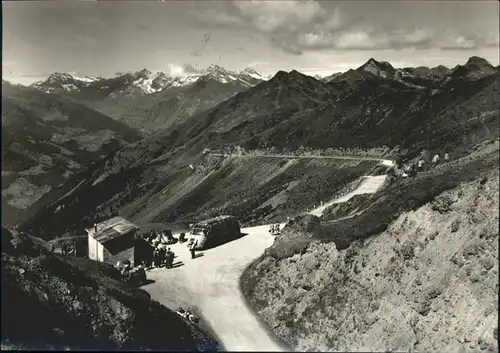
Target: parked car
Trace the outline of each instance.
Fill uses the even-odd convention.
[[[190,246],[195,240],[197,243],[196,250],[200,250],[219,245],[238,238],[241,236],[241,232],[239,223],[235,217],[227,215],[224,215],[212,218],[193,225],[187,236],[188,240],[187,246]]]

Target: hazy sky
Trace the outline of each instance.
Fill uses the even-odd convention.
[[[238,1],[135,1],[41,1],[3,2],[3,73],[6,80],[25,84],[45,78],[53,72],[72,72],[80,75],[99,76],[112,76],[118,72],[135,71],[145,68],[179,74],[188,64],[200,69],[215,63],[229,69],[255,68],[263,74],[273,74],[278,70],[296,69],[308,74],[326,74],[358,67],[372,57],[378,60],[390,61],[395,67],[424,65],[433,66],[441,64],[451,67],[464,62],[472,55],[484,57],[495,65],[499,65],[499,5],[497,1],[349,1]]]

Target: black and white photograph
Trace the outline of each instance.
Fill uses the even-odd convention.
[[[500,104],[499,1],[365,0],[208,0],[176,1],[76,0],[24,1],[2,1],[2,174],[1,349],[6,350],[349,352],[419,352],[498,353]]]

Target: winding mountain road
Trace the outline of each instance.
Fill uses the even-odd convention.
[[[295,159],[333,159],[348,160],[371,161],[377,161],[384,165],[392,167],[396,164],[393,160],[374,157],[350,156],[301,156],[282,154],[269,154],[255,155],[235,154],[213,153],[207,153],[211,156],[223,157],[227,157],[254,158],[258,157],[269,158]]]
[[[191,260],[188,249],[185,244],[175,244],[169,247],[177,254],[174,264],[181,260],[184,265],[169,270],[162,268],[148,271],[147,278],[156,281],[143,287],[151,296],[155,300],[174,310],[178,307],[196,307],[202,314],[211,328],[222,342],[227,351],[287,351],[261,325],[250,309],[246,306],[245,301],[239,289],[239,279],[245,268],[267,248],[272,245],[274,239],[268,232],[268,225],[241,229],[245,236],[239,239],[200,253],[200,257]]]
[[[346,202],[356,195],[367,194],[373,194],[382,187],[386,180],[387,175],[382,175],[378,176],[364,176],[359,186],[354,190],[348,193],[347,194],[329,202],[309,212],[309,214],[321,217],[323,213],[328,207],[332,205]]]
[[[175,244],[169,247],[177,254],[173,269],[154,269],[148,272],[147,277],[155,282],[142,287],[151,294],[151,298],[174,310],[178,307],[195,307],[200,312],[207,323],[224,346],[227,351],[284,351],[289,350],[281,344],[268,329],[262,326],[246,303],[239,289],[239,279],[246,267],[263,253],[265,249],[272,245],[274,238],[268,233],[269,225],[263,225],[241,229],[245,235],[241,238],[201,253],[194,259],[190,259],[190,254],[185,244]],[[320,216],[329,205],[347,201],[353,196],[359,194],[374,193],[382,186],[385,180],[385,176],[367,176],[355,190],[310,212],[315,215]]]

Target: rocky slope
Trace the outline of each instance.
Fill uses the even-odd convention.
[[[2,228],[2,347],[10,349],[89,349],[108,350],[125,349],[144,350],[157,349],[171,351],[218,351],[218,344],[206,334],[182,319],[176,314],[158,303],[151,300],[145,291],[131,287],[120,280],[120,276],[113,267],[105,264],[98,265],[93,261],[56,255],[48,252],[43,241],[10,232]]]
[[[138,132],[102,114],[56,95],[49,95],[32,89],[3,82],[2,87],[2,223],[12,225],[34,210],[32,206],[44,195],[77,174],[126,145],[141,138]]]
[[[284,339],[296,349],[310,351],[425,351],[496,352],[498,348],[498,241],[499,201],[498,142],[479,144],[471,154],[419,177],[395,182],[369,199],[357,200],[357,205],[366,201],[367,211],[352,220],[322,226],[317,218],[304,219],[286,228],[264,255],[247,269],[242,279],[242,288],[261,316]]]
[[[229,71],[217,65],[211,65],[205,70],[185,76],[170,76],[162,72],[154,73],[146,69],[133,73],[128,73],[112,78],[86,78],[78,77],[68,74],[54,73],[46,81],[34,83],[32,87],[47,93],[57,93],[82,103],[95,110],[121,121],[134,128],[148,132],[165,129],[214,106],[237,93],[252,87],[265,80],[262,76],[252,69],[247,69],[240,71]]]

